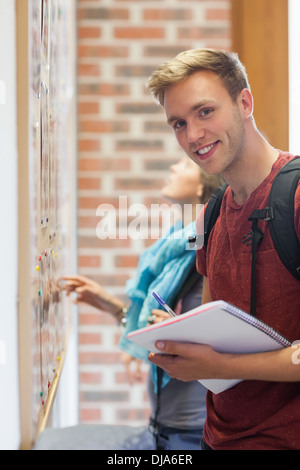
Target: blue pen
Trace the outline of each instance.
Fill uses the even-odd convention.
[[[153,291],[152,294],[154,297],[160,304],[171,316],[175,317],[176,315],[175,313],[166,303],[160,296],[157,292]]]

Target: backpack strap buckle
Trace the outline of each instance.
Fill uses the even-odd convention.
[[[271,207],[266,207],[265,212],[266,210],[266,215],[264,219],[264,221],[270,222],[269,221],[274,219],[274,215],[273,208]]]
[[[271,220],[274,218],[273,211],[272,207],[267,207],[263,209],[258,209],[254,210],[248,220],[254,222],[254,221],[258,221],[259,219],[267,221]]]

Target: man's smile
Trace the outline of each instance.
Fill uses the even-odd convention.
[[[202,158],[207,158],[211,156],[214,151],[215,148],[220,141],[219,140],[211,144],[200,147],[196,150],[195,149],[194,153]]]

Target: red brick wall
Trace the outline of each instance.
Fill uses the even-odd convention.
[[[119,196],[128,196],[128,206],[135,203],[160,203],[160,189],[170,164],[178,159],[181,153],[171,131],[165,123],[163,110],[155,104],[145,89],[144,84],[152,70],[159,64],[185,49],[203,47],[230,49],[230,0],[78,0],[78,129],[78,258],[79,272],[97,280],[113,294],[123,295],[126,280],[134,274],[138,256],[151,240],[110,239],[100,240],[96,235],[96,228],[100,218],[96,213],[97,206],[106,203],[119,207]],[[120,332],[113,319],[104,313],[88,307],[80,306],[79,313],[80,410],[80,421],[88,423],[146,423],[148,416],[148,404],[144,381],[134,387],[127,384],[117,345]],[[146,377],[147,365],[143,369]]]

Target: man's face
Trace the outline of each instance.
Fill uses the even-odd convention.
[[[164,106],[168,122],[173,129],[180,145],[191,159],[209,174],[225,174],[241,156],[245,145],[245,126],[241,99],[234,103],[219,77],[213,72],[201,71],[194,74],[182,83],[171,85],[165,92]]]

